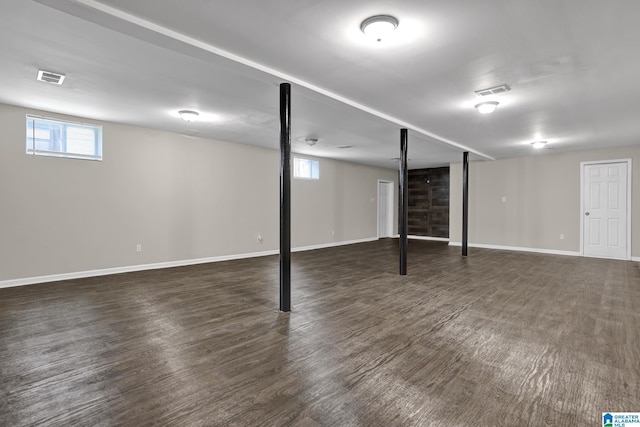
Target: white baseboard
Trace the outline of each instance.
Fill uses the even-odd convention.
[[[223,256],[166,262],[127,266],[95,270],[42,276],[10,280],[0,281],[0,288],[28,285],[42,283],[76,279],[80,278],[93,277],[124,273],[175,267],[225,261],[232,260],[265,256],[279,253],[276,251],[265,251],[260,252]]]
[[[364,238],[366,239],[350,240],[351,241],[333,242],[327,243],[302,247],[292,248],[292,252],[299,252],[327,248],[347,245],[370,242],[380,240],[377,238]],[[280,251],[275,251],[276,255]]]
[[[425,236],[407,235],[408,239],[418,240],[437,241],[445,242],[449,242],[449,238],[445,238],[433,237]]]
[[[0,281],[0,288],[4,288],[67,280],[116,274],[158,269],[184,266],[218,262],[233,260],[253,258],[279,254],[279,250],[271,250],[267,251],[202,258],[176,261],[119,267],[95,270],[33,277]],[[341,246],[359,243],[369,242],[379,240],[376,238],[367,238],[363,239],[327,243],[316,245],[292,248],[292,252],[299,252]]]
[[[580,256],[579,252],[535,248],[509,246],[495,245],[485,244],[469,243],[467,247],[472,247],[490,249],[528,252],[548,254],[570,256]],[[462,246],[462,242],[451,242],[450,240],[449,245],[452,246]]]
[[[426,236],[408,235],[407,237],[408,239],[417,240],[441,241],[445,242],[449,242],[449,238],[445,238],[433,237]],[[400,238],[399,234],[395,234],[395,235],[389,237],[398,239]]]
[[[201,264],[274,255],[279,254],[278,250],[267,251],[185,260],[129,266],[69,273],[42,276],[0,281],[0,288],[5,288],[51,282],[124,273],[158,269]],[[469,243],[469,247],[530,252],[571,256],[580,256],[579,252],[508,246],[480,244]],[[299,252],[334,247],[374,241],[378,238],[365,238],[356,240],[333,242],[308,246],[292,248],[292,252]],[[447,239],[418,236],[408,236],[409,239],[426,240],[449,241]],[[461,242],[449,242],[449,246],[461,246]],[[640,257],[633,257],[631,261],[640,262]]]

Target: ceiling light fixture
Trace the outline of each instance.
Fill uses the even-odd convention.
[[[180,116],[184,121],[191,122],[195,121],[199,117],[199,113],[195,111],[191,110],[182,110],[178,112]]]
[[[377,15],[365,19],[361,24],[360,29],[365,35],[373,37],[379,42],[385,37],[392,33],[397,27],[399,22],[395,17],[388,15]]]
[[[531,143],[533,147],[533,148],[538,149],[544,148],[546,146],[547,142],[548,141],[535,141]]]
[[[475,108],[482,114],[489,114],[494,112],[497,108],[499,104],[497,101],[490,101],[486,102],[483,102],[475,105]]]
[[[305,143],[311,147],[315,146],[317,144],[318,140],[317,138],[306,138],[305,141]]]

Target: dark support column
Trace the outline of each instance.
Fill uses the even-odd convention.
[[[291,169],[290,164],[291,142],[290,136],[291,96],[291,85],[287,83],[280,84],[280,150],[281,154],[280,169],[280,311],[287,312],[291,311]]]
[[[467,256],[468,252],[468,203],[469,181],[469,152],[463,152],[463,202],[462,233],[462,256]]]
[[[400,201],[399,206],[400,228],[399,232],[400,236],[400,275],[407,275],[407,263],[408,241],[407,235],[408,231],[408,169],[407,162],[408,140],[408,129],[401,129],[401,151],[399,171],[399,197]]]

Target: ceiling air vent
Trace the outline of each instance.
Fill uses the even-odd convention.
[[[64,74],[57,73],[49,71],[39,70],[37,76],[37,80],[58,85],[62,85],[65,78]]]
[[[479,96],[484,96],[498,94],[506,92],[511,90],[511,88],[506,84],[502,84],[504,85],[501,85],[485,89],[475,91],[475,93]]]

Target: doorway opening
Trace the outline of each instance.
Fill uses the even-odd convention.
[[[393,237],[394,199],[394,183],[390,181],[378,180],[378,238]]]
[[[448,240],[449,236],[450,176],[450,167],[444,167],[409,170],[408,177],[409,186],[408,195],[408,234],[415,238],[424,238],[436,240]]]

